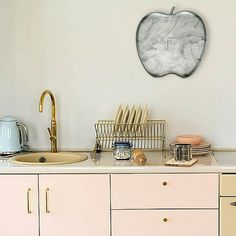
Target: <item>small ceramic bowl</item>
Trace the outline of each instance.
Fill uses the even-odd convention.
[[[180,135],[179,137],[178,135],[176,139],[178,143],[185,144],[199,145],[200,144],[202,139],[201,138],[200,136],[196,135]]]

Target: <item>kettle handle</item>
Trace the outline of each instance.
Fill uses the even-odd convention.
[[[23,148],[24,143],[28,141],[29,140],[28,135],[28,131],[27,127],[22,123],[18,122],[16,123],[18,127],[20,127],[19,129],[21,137],[21,144]]]

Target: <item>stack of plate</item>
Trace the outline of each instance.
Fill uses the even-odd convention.
[[[140,105],[137,109],[137,107],[133,105],[131,110],[127,104],[126,106],[120,105],[117,111],[114,122],[115,123],[114,127],[114,131],[122,131],[120,132],[127,131],[138,131],[139,127],[140,129],[140,124],[146,123],[148,112],[147,104],[143,109]],[[136,125],[139,124],[139,126]]]
[[[192,155],[195,156],[200,155],[198,156],[202,155],[205,155],[212,152],[212,148],[210,143],[203,142],[198,145],[192,145]],[[172,143],[170,144],[169,145],[169,149],[172,154],[174,154],[174,148],[175,144],[180,144],[178,143]]]

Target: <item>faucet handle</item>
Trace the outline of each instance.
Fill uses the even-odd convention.
[[[56,141],[56,137],[54,136],[50,136],[50,140],[52,141]]]
[[[50,136],[52,136],[51,129],[48,127],[47,129]]]

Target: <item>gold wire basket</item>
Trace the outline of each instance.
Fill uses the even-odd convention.
[[[166,124],[165,120],[148,120],[144,123],[134,123],[130,124],[116,123],[112,120],[101,120],[95,123],[96,139],[95,149],[99,149],[102,151],[107,151],[111,150],[114,142],[117,141],[130,141],[134,148],[140,148],[148,150],[154,150],[161,151],[165,150],[166,146]]]

